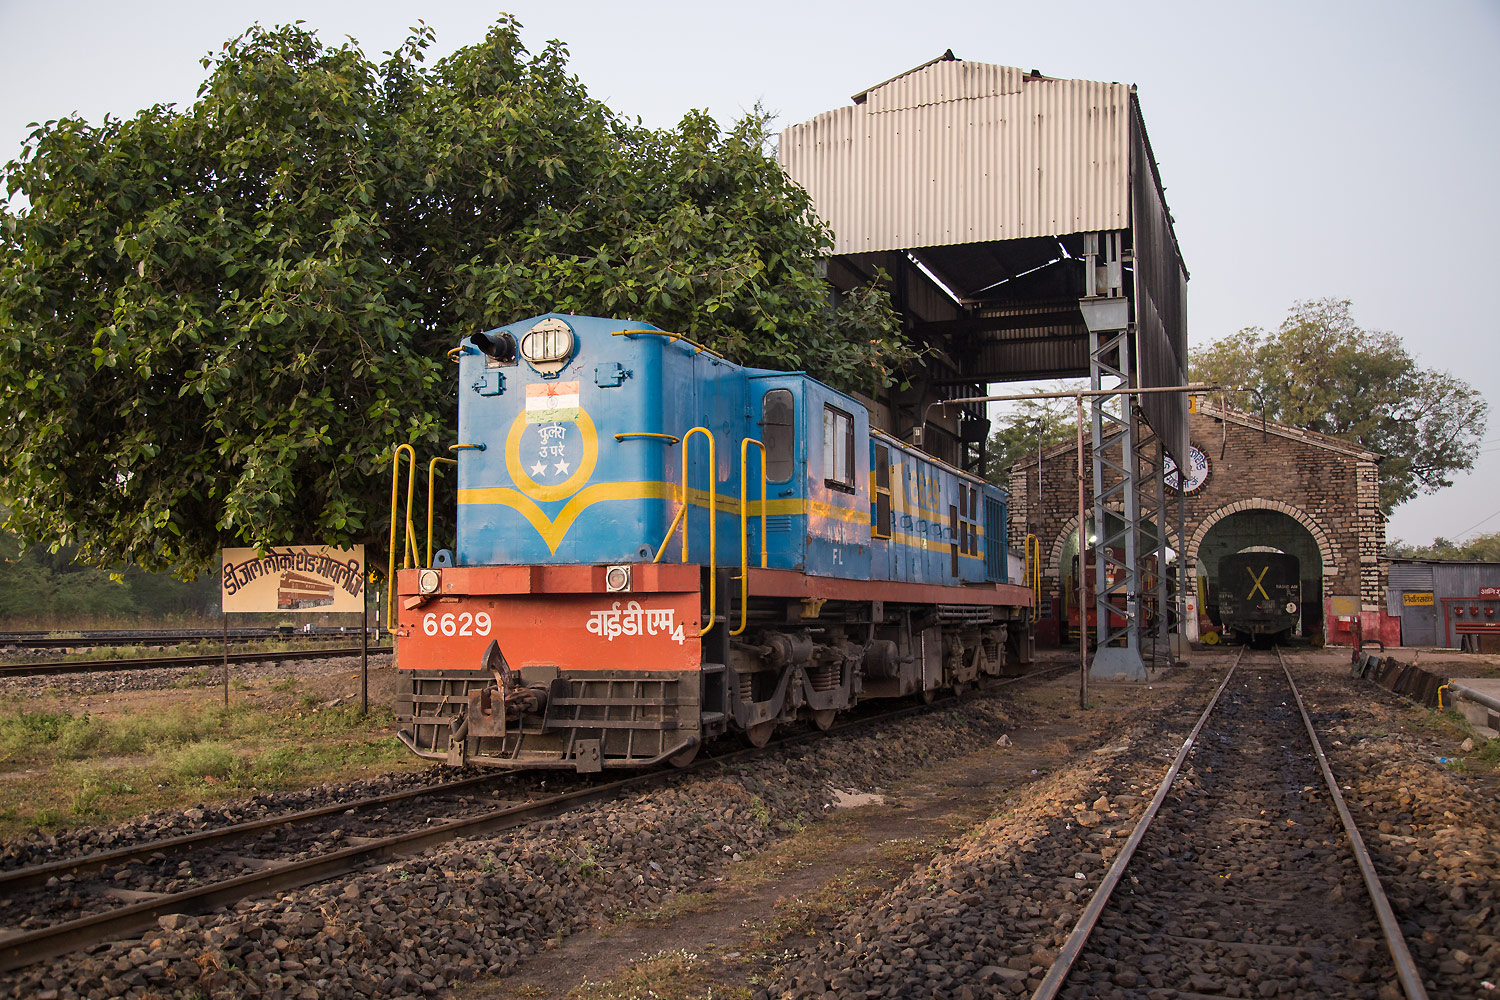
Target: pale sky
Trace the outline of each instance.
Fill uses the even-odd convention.
[[[1492,306],[1494,239],[1500,228],[1500,87],[1492,66],[1500,52],[1500,1],[1483,0],[1245,3],[952,2],[940,4],[777,2],[740,5],[515,0],[498,6],[447,0],[411,5],[382,0],[310,0],[237,5],[179,1],[0,0],[0,162],[14,157],[33,122],[76,112],[93,121],[160,102],[190,104],[204,75],[198,59],[250,24],[304,20],[331,43],[353,35],[371,57],[398,44],[419,17],[437,30],[436,55],[479,40],[502,9],[515,14],[533,51],[554,37],[568,43],[572,68],[595,97],[651,126],[671,125],[690,108],[707,108],[724,124],[759,102],[778,116],[778,129],[847,103],[851,95],[951,49],[961,58],[1037,69],[1046,75],[1135,83],[1189,270],[1189,337],[1201,345],[1250,325],[1274,327],[1298,298],[1349,297],[1361,326],[1397,332],[1423,364],[1456,373],[1485,394],[1494,412],[1477,469],[1448,490],[1398,507],[1387,534],[1415,542],[1500,529],[1500,312]]]

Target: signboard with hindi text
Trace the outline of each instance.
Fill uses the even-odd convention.
[[[296,613],[363,613],[365,576],[364,545],[343,549],[312,545],[293,545],[269,549],[262,554],[251,548],[225,548],[222,553],[221,583],[223,611],[227,613],[271,612]]]

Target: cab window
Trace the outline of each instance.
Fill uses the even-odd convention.
[[[825,405],[823,424],[823,475],[826,485],[845,492],[855,493],[854,422],[851,415],[830,405]]]
[[[892,512],[891,501],[889,448],[878,444],[874,449],[873,487],[875,508],[875,518],[872,530],[873,538],[890,538],[892,534]]]
[[[761,422],[765,456],[766,478],[772,482],[785,482],[791,479],[795,471],[795,406],[792,392],[787,389],[772,389],[763,395]]]

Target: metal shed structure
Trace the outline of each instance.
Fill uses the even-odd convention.
[[[1401,619],[1401,643],[1406,646],[1434,646],[1446,648],[1500,648],[1500,563],[1415,559],[1394,559],[1388,569],[1387,614]]]
[[[1101,612],[1095,672],[1143,675],[1140,646],[1141,533],[1143,505],[1161,523],[1167,512],[1162,473],[1167,455],[1180,463],[1187,455],[1187,399],[1181,394],[1128,395],[1123,390],[1180,385],[1186,377],[1186,272],[1134,86],[1053,78],[1011,67],[961,60],[949,53],[855,95],[851,103],[781,132],[778,157],[790,176],[805,188],[836,239],[827,277],[839,293],[886,276],[909,335],[932,351],[907,390],[887,392],[871,409],[888,430],[964,468],[982,470],[988,425],[983,402],[939,407],[941,400],[984,395],[989,383],[1087,375],[1093,388],[1123,391],[1094,399],[1092,415],[1096,524],[1109,504],[1126,512],[1121,533],[1095,541],[1099,607],[1123,594],[1129,625],[1111,630],[1111,615]],[[1106,587],[1106,565],[1123,571]]]

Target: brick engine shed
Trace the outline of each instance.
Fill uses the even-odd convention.
[[[1168,488],[1166,538],[1171,553],[1185,553],[1189,600],[1185,636],[1195,642],[1217,632],[1218,563],[1223,556],[1248,549],[1284,551],[1299,557],[1302,581],[1302,607],[1297,634],[1335,644],[1352,643],[1356,621],[1366,637],[1399,641],[1399,621],[1385,617],[1384,520],[1379,508],[1379,456],[1354,443],[1260,419],[1258,415],[1201,404],[1189,418],[1190,466],[1184,478],[1168,471],[1169,487],[1185,480],[1184,542],[1179,543],[1177,493]],[[1071,441],[1042,450],[1039,488],[1037,455],[1018,462],[1010,469],[1012,547],[1024,552],[1026,534],[1038,537],[1042,582],[1036,636],[1041,646],[1076,641],[1078,518],[1076,445]],[[1149,521],[1142,524],[1143,550],[1154,550],[1157,526]],[[1086,510],[1093,510],[1092,477],[1086,475]],[[1084,468],[1091,468],[1086,428]],[[1091,539],[1096,534],[1090,512],[1087,527]],[[1174,590],[1177,567],[1168,566]]]

